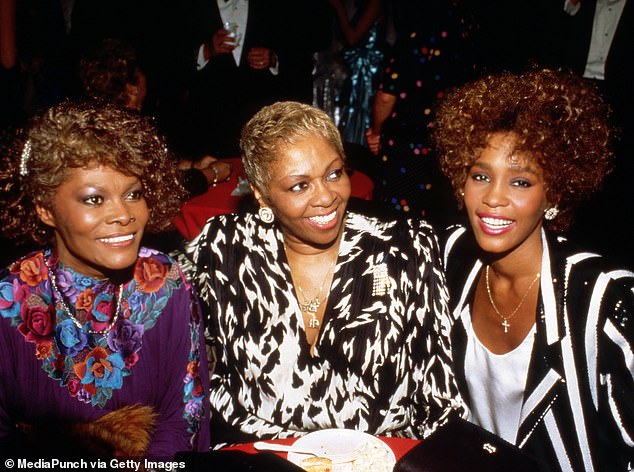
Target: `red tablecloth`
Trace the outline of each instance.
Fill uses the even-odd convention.
[[[410,450],[420,443],[420,440],[404,438],[379,436],[378,437],[387,444],[394,453],[397,461]],[[238,445],[226,447],[224,450],[238,450],[250,453],[255,453],[259,452],[253,447],[253,443],[246,443]],[[290,445],[294,443],[298,438],[287,438],[285,439],[280,439],[268,441],[266,442],[274,442],[274,443]],[[287,457],[287,453],[285,452],[276,453],[285,459]]]
[[[231,193],[236,187],[240,178],[244,177],[243,167],[240,158],[222,160],[231,164],[232,168],[230,180],[209,187],[206,193],[191,199],[183,204],[180,214],[175,218],[174,223],[179,232],[187,239],[191,239],[199,233],[208,218],[221,214],[232,213],[238,210],[242,196],[232,196]],[[374,187],[372,180],[365,174],[355,170],[351,176],[352,196],[367,200],[371,200]]]

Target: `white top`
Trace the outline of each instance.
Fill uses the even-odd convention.
[[[469,420],[494,433],[511,443],[515,443],[518,430],[523,398],[530,359],[536,333],[535,324],[519,346],[506,354],[498,355],[491,352],[478,339],[472,327],[469,313],[466,309],[462,316],[464,324],[467,329],[467,343],[465,361],[465,375],[469,390],[471,407]]]
[[[616,31],[626,0],[597,0],[595,9],[590,47],[583,76],[584,78],[603,80],[605,79],[605,66],[610,47]],[[571,9],[570,0],[566,0],[564,8],[570,15],[575,15],[581,6],[581,2]]]

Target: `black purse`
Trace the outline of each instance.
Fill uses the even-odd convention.
[[[517,447],[492,433],[476,425],[461,419],[453,419],[444,426],[437,430],[412,449],[397,462],[394,468],[394,472],[456,472],[475,471],[498,472],[533,472],[543,470],[536,460]]]

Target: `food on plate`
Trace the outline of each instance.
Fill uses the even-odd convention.
[[[288,453],[288,460],[305,470],[310,472],[327,470],[331,472],[392,472],[396,459],[392,451],[387,444],[380,439],[364,432],[344,429],[325,429],[311,432],[294,442]],[[330,460],[330,464],[323,460]],[[318,467],[311,468],[314,465]]]
[[[388,472],[392,471],[393,463],[390,459],[388,449],[380,442],[375,440],[365,442],[362,446],[355,451],[355,458],[351,465],[350,472]]]
[[[302,460],[300,465],[305,471],[310,472],[331,472],[333,464],[332,465],[332,460],[324,457],[310,457]]]
[[[384,447],[380,442],[373,440],[364,442],[361,446],[355,449],[351,460],[339,463],[327,457],[312,457],[301,460],[300,466],[307,472],[390,472],[393,466],[393,462],[389,456],[389,450]]]

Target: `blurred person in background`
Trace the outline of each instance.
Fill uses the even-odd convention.
[[[443,97],[455,87],[474,77],[477,63],[471,39],[472,27],[469,17],[464,15],[461,7],[454,0],[438,0],[422,3],[416,0],[398,0],[394,5],[395,23],[397,36],[396,45],[385,60],[382,82],[374,99],[372,125],[366,133],[369,149],[376,155],[378,178],[376,190],[377,198],[399,211],[415,217],[423,216],[433,224],[444,226],[456,218],[450,185],[439,169],[438,162],[431,145],[429,125],[433,118],[433,109],[437,100]]]

